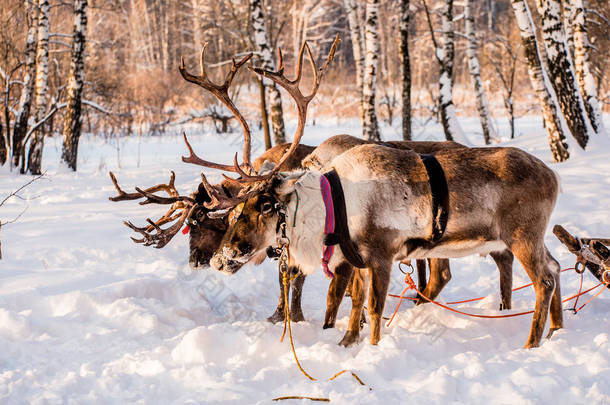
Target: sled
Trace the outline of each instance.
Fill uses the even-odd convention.
[[[606,287],[610,289],[610,249],[607,247],[610,246],[610,239],[602,238],[579,238],[572,235],[561,225],[554,225],[553,232],[555,235],[568,249],[572,253],[576,255],[576,262],[575,267],[576,271],[581,272],[587,269],[600,281],[606,283]]]

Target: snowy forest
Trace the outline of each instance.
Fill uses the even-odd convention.
[[[194,121],[227,132],[235,125],[233,118],[214,98],[183,81],[177,69],[181,56],[189,66],[197,66],[202,43],[207,42],[208,69],[219,76],[232,57],[255,52],[254,63],[268,68],[275,65],[275,49],[281,47],[288,61],[298,52],[301,42],[307,40],[315,54],[326,51],[337,34],[343,43],[329,75],[333,86],[326,86],[317,97],[333,108],[315,112],[317,116],[361,117],[365,139],[379,139],[378,122],[402,122],[403,139],[412,139],[412,121],[424,125],[430,121],[442,122],[446,139],[464,139],[458,116],[480,115],[480,133],[486,144],[498,141],[500,135],[515,136],[514,120],[531,113],[542,114],[554,160],[563,161],[570,157],[566,139],[573,137],[582,148],[593,133],[604,133],[600,112],[608,108],[610,90],[608,66],[610,51],[608,4],[604,0],[472,1],[249,1],[91,1],[67,2],[6,0],[0,14],[0,78],[3,90],[0,147],[0,162],[36,175],[43,171],[42,154],[45,137],[63,137],[62,160],[75,171],[79,135],[84,132],[101,136],[156,135]],[[294,116],[294,110],[273,83],[260,82],[253,74],[241,74],[232,92],[262,132],[266,147],[287,141],[284,118]],[[498,120],[509,120],[509,134],[498,134]]]
[[[605,0],[1,0],[0,17],[0,404],[351,404],[610,404],[610,3]]]

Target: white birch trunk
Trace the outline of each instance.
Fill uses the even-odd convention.
[[[566,161],[569,157],[568,146],[565,141],[564,128],[562,124],[560,115],[561,113],[551,85],[543,66],[535,33],[535,29],[530,11],[525,0],[512,0],[512,6],[520,32],[524,49],[526,60],[528,64],[528,71],[531,83],[540,103],[549,138],[550,149],[554,160],[557,162]]]
[[[258,49],[258,53],[261,61],[262,68],[268,70],[275,70],[275,66],[270,47],[269,36],[266,29],[261,0],[250,0],[250,15],[252,26],[254,33],[254,43]],[[277,145],[286,142],[281,95],[275,83],[264,80],[267,94],[270,101],[271,117],[274,140]]]
[[[402,0],[400,6],[400,22],[399,26],[400,36],[400,45],[402,76],[402,130],[403,140],[412,140],[411,129],[411,103],[410,99],[411,93],[411,76],[409,52],[408,42],[410,22],[409,0]]]
[[[468,144],[467,140],[457,118],[452,96],[453,81],[454,47],[453,0],[443,0],[443,7],[441,13],[441,26],[443,42],[441,48],[436,50],[437,56],[441,62],[441,68],[439,82],[439,98],[441,113],[441,119],[445,134],[447,140],[452,140]]]
[[[352,51],[354,59],[356,74],[356,82],[358,98],[358,104],[361,121],[364,128],[363,89],[364,59],[363,40],[360,17],[359,18],[358,4],[357,0],[344,0],[344,5],[347,14],[352,44]]]
[[[586,111],[592,126],[598,135],[606,135],[606,131],[603,123],[601,111],[597,95],[597,88],[594,76],[591,70],[589,58],[589,45],[587,33],[585,4],[584,0],[568,0],[569,8],[571,12],[569,19],[572,23],[574,58],[575,71]]]
[[[45,117],[47,109],[48,76],[49,66],[49,0],[39,0],[38,31],[38,38],[36,58],[35,104],[35,108],[34,117],[36,121],[40,121]],[[42,154],[44,143],[44,126],[41,126],[34,134],[30,142],[30,146],[28,154],[28,171],[33,175],[41,174],[41,168]]]
[[[191,0],[191,6],[193,11],[192,18],[193,28],[192,26],[193,32],[193,40],[195,49],[201,49],[203,42],[201,29],[202,27],[202,19],[203,19],[200,5],[198,0]]]
[[[573,35],[574,35],[573,28],[573,23],[572,19],[574,15],[572,4],[573,0],[563,0],[563,15],[562,13],[563,20],[563,26],[565,34],[566,41],[569,52],[573,52],[574,48]]]
[[[492,138],[496,138],[497,136],[492,123],[487,100],[483,87],[480,71],[480,66],[478,58],[478,46],[475,31],[475,22],[472,9],[474,4],[474,0],[466,0],[465,5],[465,28],[467,39],[467,46],[466,51],[470,76],[475,92],[477,108],[481,123],[485,144],[490,144]]]
[[[27,130],[30,114],[34,89],[34,84],[36,73],[36,54],[38,27],[38,6],[29,0],[24,0],[24,4],[26,11],[26,19],[28,26],[25,48],[25,75],[23,80],[24,84],[21,94],[18,108],[15,120],[11,145],[11,166],[18,167],[22,158],[22,151],[23,143]]]
[[[65,116],[63,132],[62,162],[68,166],[71,170],[76,171],[77,167],[78,144],[81,133],[82,125],[82,95],[85,79],[84,62],[86,42],[87,18],[87,0],[74,0],[74,20],[73,39],[71,59],[71,64],[67,96],[67,106]]]
[[[550,78],[562,112],[572,135],[584,150],[589,139],[595,133],[588,118],[578,86],[571,59],[567,49],[567,44],[562,26],[560,1],[556,0],[537,0],[538,10],[542,17],[542,34],[545,46],[547,63]]]
[[[378,123],[375,106],[375,96],[377,76],[379,47],[378,28],[378,12],[379,0],[367,0],[366,8],[365,31],[365,53],[364,64],[363,87],[363,138],[369,140],[380,140],[379,128]]]

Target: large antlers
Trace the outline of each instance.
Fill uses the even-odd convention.
[[[281,49],[278,49],[278,55],[279,67],[277,71],[270,71],[259,68],[250,68],[256,73],[268,78],[282,87],[289,93],[296,103],[298,112],[298,122],[296,131],[291,144],[273,170],[263,175],[252,175],[252,169],[250,161],[250,130],[245,120],[228,96],[228,88],[237,71],[253,54],[249,54],[237,63],[233,59],[233,65],[222,85],[218,85],[209,81],[205,71],[204,54],[207,43],[203,48],[201,55],[201,76],[195,76],[186,72],[183,59],[181,60],[180,71],[185,80],[199,85],[212,93],[224,103],[235,115],[239,120],[244,130],[244,163],[239,165],[236,153],[233,166],[219,164],[204,160],[198,157],[189,143],[187,137],[183,134],[190,156],[181,158],[185,162],[237,173],[242,177],[238,179],[226,178],[234,182],[243,183],[249,183],[262,182],[271,178],[280,170],[296,150],[303,135],[306,122],[308,105],[315,96],[318,90],[323,77],[330,63],[334,58],[340,40],[337,36],[333,42],[325,63],[318,69],[308,44],[304,42],[301,46],[297,60],[296,77],[292,80],[285,77],[284,72],[285,68]],[[221,195],[208,183],[204,175],[202,173],[202,182],[212,201],[204,205],[210,209],[223,209],[230,208],[245,200],[257,190],[258,186],[243,190],[237,197],[231,198]],[[304,96],[299,87],[302,76],[303,57],[306,50],[313,71],[314,79],[310,93]]]
[[[118,193],[116,197],[108,197],[112,201],[118,201],[133,200],[144,198],[146,199],[138,203],[141,205],[152,203],[166,205],[171,205],[168,211],[158,220],[154,223],[149,217],[145,220],[150,224],[145,227],[138,227],[127,221],[123,221],[125,225],[142,235],[142,239],[131,238],[134,242],[157,248],[162,248],[170,241],[181,228],[187,218],[189,218],[196,206],[196,202],[193,198],[185,196],[181,196],[174,186],[175,176],[174,172],[171,172],[170,180],[168,184],[160,184],[143,190],[137,187],[135,193],[126,193],[121,189],[115,176],[112,172],[108,172]],[[154,194],[154,192],[163,191],[167,193],[170,197],[165,197]],[[175,221],[173,225],[164,229],[159,226]]]
[[[228,90],[237,71],[243,65],[252,57],[252,53],[247,54],[237,63],[233,57],[231,68],[227,74],[224,82],[220,85],[214,83],[208,79],[206,71],[204,58],[207,42],[203,45],[200,57],[200,66],[201,72],[199,76],[193,75],[186,71],[185,65],[183,56],[181,59],[179,70],[183,78],[187,81],[196,84],[212,93],[233,113],[240,123],[243,129],[244,135],[244,153],[243,160],[246,167],[250,166],[251,135],[249,127],[245,119],[233,103],[228,94]],[[231,171],[235,171],[233,166],[216,164],[199,159],[193,152],[185,136],[185,140],[191,154],[188,158],[183,157],[184,162]]]
[[[241,175],[239,182],[256,182],[268,179],[277,173],[295,151],[303,135],[306,122],[307,112],[307,107],[316,94],[328,66],[333,59],[340,41],[338,34],[331,47],[326,61],[322,67],[318,69],[309,47],[306,41],[302,45],[298,56],[295,79],[291,80],[287,79],[284,74],[284,64],[281,49],[278,48],[279,69],[275,72],[258,68],[250,68],[256,73],[270,79],[285,89],[295,101],[298,112],[298,122],[297,129],[290,147],[284,154],[273,170],[266,174],[261,176],[253,176],[249,175],[239,168],[236,161],[233,169]],[[302,77],[302,69],[303,55],[306,50],[314,76],[314,82],[309,95],[304,96],[299,87],[300,81]]]

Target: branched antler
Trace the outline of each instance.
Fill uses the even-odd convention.
[[[250,129],[245,119],[229,97],[228,90],[236,73],[253,55],[252,53],[247,54],[237,63],[233,57],[231,68],[227,74],[224,82],[219,85],[214,83],[208,79],[204,60],[205,52],[207,45],[207,41],[202,48],[200,59],[200,67],[201,71],[198,76],[189,73],[186,69],[183,56],[181,59],[179,70],[183,78],[187,81],[195,84],[209,91],[221,101],[235,116],[241,124],[244,134],[244,165],[248,167],[251,166],[251,134]],[[201,160],[193,159],[193,161],[187,161],[191,158],[183,158],[183,161],[209,167],[219,168],[232,171],[231,169],[227,169],[227,165],[221,165]],[[192,157],[197,157],[193,153],[185,137],[186,142]]]
[[[133,230],[143,235],[143,239],[130,238],[137,243],[142,243],[146,246],[153,246],[156,248],[162,248],[169,242],[182,227],[187,218],[189,218],[197,204],[193,197],[181,196],[174,185],[175,175],[172,170],[169,183],[165,184],[160,184],[146,189],[136,188],[136,193],[127,193],[121,189],[115,176],[111,171],[109,174],[115,187],[118,192],[117,196],[108,198],[112,201],[116,201],[135,200],[143,198],[145,199],[139,202],[140,205],[151,204],[171,205],[168,211],[159,219],[156,222],[147,217],[146,221],[150,224],[145,227],[138,227],[128,221],[124,221],[124,224]],[[154,193],[161,191],[168,193],[169,197],[160,196]],[[161,225],[173,222],[175,223],[169,227],[162,230]]]
[[[284,74],[284,63],[281,49],[278,49],[279,69],[275,72],[258,68],[251,68],[251,70],[258,74],[268,78],[285,89],[295,101],[298,112],[298,122],[297,129],[290,147],[284,154],[273,170],[266,174],[261,176],[251,176],[238,169],[238,165],[234,162],[234,168],[241,176],[240,182],[256,182],[269,179],[279,171],[285,163],[295,151],[303,135],[307,116],[307,107],[316,94],[318,90],[323,77],[331,61],[333,60],[340,41],[338,34],[332,45],[325,63],[318,69],[307,42],[304,42],[300,49],[297,61],[296,74],[295,79],[291,80],[286,78]],[[309,95],[304,96],[299,87],[302,76],[302,69],[303,55],[306,50],[314,76],[314,81]]]
[[[184,140],[189,151],[189,156],[181,158],[186,162],[236,173],[241,177],[236,179],[225,176],[229,181],[240,184],[243,188],[247,183],[252,185],[243,189],[237,197],[230,197],[220,194],[215,188],[210,185],[202,173],[202,183],[212,200],[204,205],[209,209],[222,210],[233,207],[259,191],[283,166],[296,150],[303,135],[306,122],[308,105],[315,96],[330,63],[333,60],[340,41],[337,35],[332,45],[325,63],[318,69],[307,42],[302,43],[297,59],[296,74],[293,80],[287,79],[284,74],[285,69],[282,52],[278,49],[279,67],[277,71],[270,71],[259,68],[250,68],[253,72],[268,78],[282,87],[289,93],[296,103],[298,111],[298,122],[297,129],[291,144],[278,163],[270,172],[263,175],[253,175],[250,160],[250,131],[242,116],[228,97],[227,90],[237,70],[250,58],[252,54],[248,55],[237,64],[233,60],[233,65],[223,85],[216,85],[207,79],[204,60],[205,44],[201,56],[201,76],[194,76],[186,73],[183,60],[179,69],[187,81],[197,84],[211,92],[225,104],[236,116],[240,121],[244,130],[245,141],[244,146],[244,162],[240,165],[235,153],[233,166],[219,164],[207,161],[198,157],[189,143],[184,133]],[[304,96],[299,87],[302,76],[303,56],[307,52],[314,78],[310,93]]]

